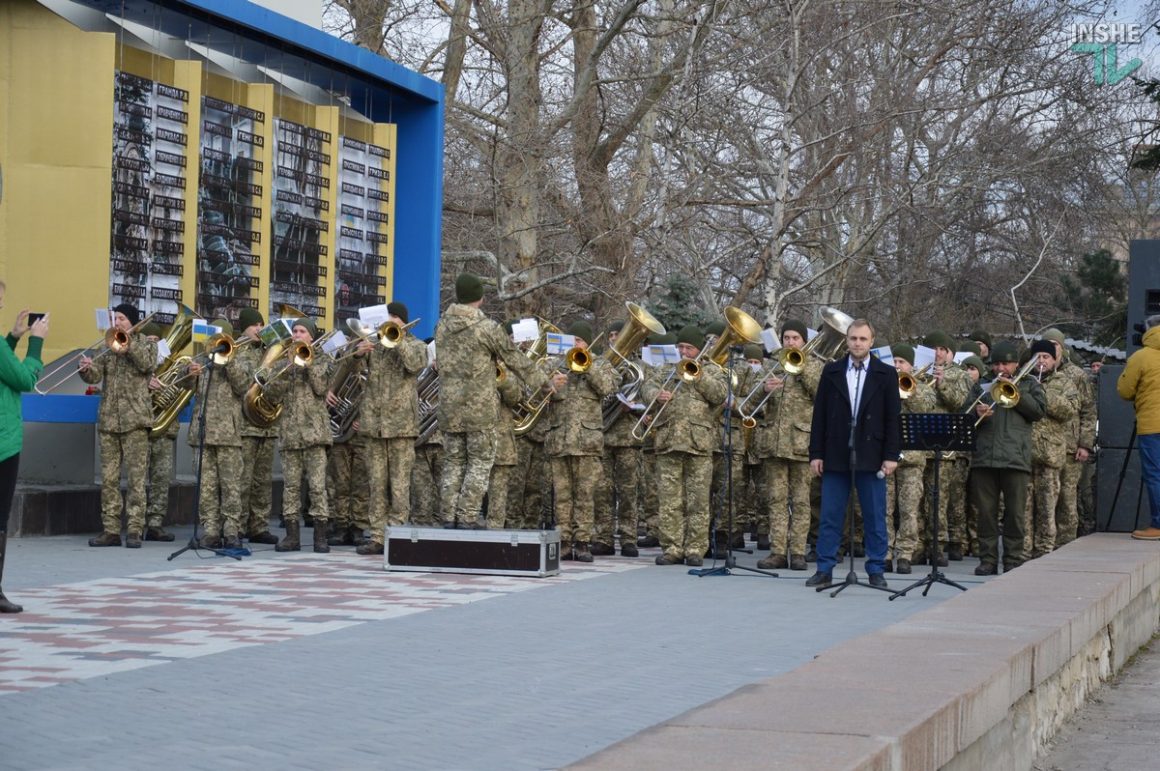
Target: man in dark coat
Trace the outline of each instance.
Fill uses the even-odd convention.
[[[857,491],[864,519],[866,568],[871,586],[885,588],[884,570],[887,549],[885,477],[894,472],[899,459],[901,437],[899,389],[895,370],[870,355],[875,332],[867,319],[858,319],[851,323],[847,332],[847,356],[825,365],[815,398],[809,454],[812,472],[822,477],[822,497],[818,544],[817,572],[807,582],[807,586],[822,588],[830,585],[852,482]]]

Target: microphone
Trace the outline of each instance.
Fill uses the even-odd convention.
[[[876,477],[880,480],[885,479],[886,475],[880,468],[876,473]]]

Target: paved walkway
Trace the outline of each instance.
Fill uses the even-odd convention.
[[[742,572],[730,577],[693,577],[683,568],[652,565],[657,550],[644,550],[641,559],[600,558],[592,565],[567,564],[562,576],[547,579],[384,572],[378,559],[336,548],[330,555],[257,553],[241,562],[189,553],[167,563],[174,544],[147,543],[142,550],[90,549],[79,536],[11,540],[6,590],[27,612],[0,618],[0,768],[8,769],[302,768],[537,769],[558,767],[737,688],[796,667],[831,645],[895,621],[958,593],[945,585],[891,602],[880,592],[851,587],[835,599],[803,588],[806,573],[783,572],[780,580]],[[950,567],[952,578],[974,583],[972,560]]]
[[[1085,771],[1157,768],[1160,754],[1160,723],[1157,712],[1160,707],[1160,639],[1155,638],[1116,678],[1099,689],[1058,735],[1050,752],[1035,764],[1037,771]]]

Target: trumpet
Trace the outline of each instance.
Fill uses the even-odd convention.
[[[910,373],[899,371],[898,376],[899,397],[903,400],[909,399],[916,391],[918,382],[915,376]]]
[[[976,406],[981,403],[984,397],[989,397],[992,405],[1007,409],[1017,406],[1020,400],[1020,392],[1017,384],[1034,369],[1041,369],[1036,355],[1029,360],[1011,380],[997,379],[979,395],[979,397],[963,411],[968,413],[974,411]],[[975,424],[976,427],[981,424],[983,417],[979,417]]]
[[[34,387],[37,394],[46,395],[62,385],[72,377],[82,358],[89,357],[94,362],[110,352],[120,354],[129,347],[132,335],[150,321],[156,315],[155,311],[144,318],[126,332],[111,326],[97,342],[43,372]]]

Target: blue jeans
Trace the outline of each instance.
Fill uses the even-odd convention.
[[[886,514],[886,483],[884,479],[878,479],[875,472],[855,472],[854,479],[864,522],[864,543],[866,551],[865,571],[871,575],[884,573],[888,542],[885,518]],[[835,564],[850,493],[851,477],[850,472],[823,472],[822,480],[820,521],[819,526],[817,571],[823,573],[831,573]]]
[[[1139,450],[1142,478],[1143,483],[1147,490],[1150,507],[1150,523],[1152,528],[1160,528],[1160,434],[1137,435],[1137,445]]]

